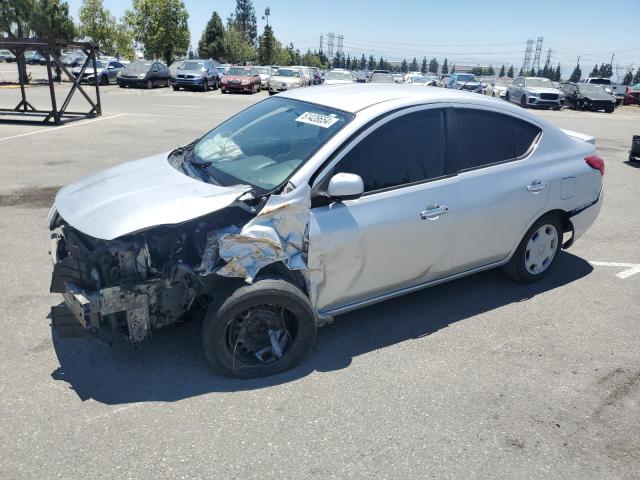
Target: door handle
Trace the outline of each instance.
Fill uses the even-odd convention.
[[[547,182],[543,182],[539,180],[534,180],[531,184],[527,186],[527,190],[532,193],[536,194],[545,189],[549,186]]]
[[[436,220],[442,215],[448,213],[448,207],[444,205],[438,205],[428,209],[421,212],[421,218],[424,220],[428,219],[431,220]]]

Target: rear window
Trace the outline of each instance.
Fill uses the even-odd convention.
[[[493,164],[520,157],[527,153],[540,133],[540,129],[530,123],[497,113],[480,110],[464,109],[456,109],[459,149],[459,170],[467,170]]]

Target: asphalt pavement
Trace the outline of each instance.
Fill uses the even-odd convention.
[[[498,271],[485,272],[338,317],[333,325],[322,328],[313,354],[295,371],[260,380],[230,380],[211,374],[201,348],[197,323],[164,329],[138,348],[119,342],[110,348],[91,339],[59,339],[50,329],[49,308],[61,300],[48,292],[51,271],[46,215],[58,188],[94,171],[184,145],[236,112],[267,95],[223,95],[218,92],[174,92],[169,89],[135,90],[112,87],[102,89],[103,116],[55,127],[0,123],[0,326],[0,479],[42,478],[239,478],[320,479],[343,478],[635,479],[640,469],[640,274],[629,273],[640,263],[638,192],[640,183],[640,165],[626,162],[632,134],[640,134],[640,107],[622,107],[612,114],[565,111],[538,113],[558,126],[594,135],[606,165],[604,206],[595,226],[574,246],[560,255],[554,270],[537,285],[515,285]],[[14,105],[19,89],[0,88],[0,106]],[[47,88],[33,87],[27,91],[37,105],[47,105]],[[79,96],[73,108],[84,108]]]

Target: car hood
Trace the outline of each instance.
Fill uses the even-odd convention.
[[[271,80],[273,80],[277,82],[288,83],[293,83],[300,82],[302,78],[298,77],[288,77],[276,76],[272,76]]]
[[[328,79],[330,80],[325,80],[324,83],[326,85],[347,84],[353,84],[354,82],[350,80]]]
[[[261,73],[263,74],[259,74],[260,79],[263,80],[268,80],[273,76],[269,74],[265,74]]]
[[[544,93],[555,94],[559,95],[561,93],[558,89],[554,88],[544,87],[526,87],[526,90],[530,92],[540,94]]]
[[[602,92],[590,92],[580,93],[581,96],[592,100],[604,100],[613,101],[614,97],[610,94],[606,93],[603,89]]]
[[[167,152],[140,160],[122,164],[87,177],[60,190],[55,198],[55,207],[60,216],[73,227],[92,237],[108,240],[156,226],[179,224],[225,208],[230,205],[240,196],[252,188],[245,185],[226,187],[209,184],[187,176],[170,165]]]
[[[239,75],[230,75],[228,74],[224,76],[224,80],[227,81],[240,82],[243,80],[248,79],[246,80],[251,80],[251,77]]]
[[[202,70],[184,70],[178,69],[177,71],[176,69],[176,74],[191,75],[193,75],[197,77],[204,73]]]
[[[93,74],[94,72],[93,66],[90,62],[89,64],[85,70],[85,74]],[[82,68],[83,67],[75,67],[70,71],[75,74],[79,74],[81,72]],[[95,70],[99,74],[106,70],[105,68],[101,67],[100,67]]]

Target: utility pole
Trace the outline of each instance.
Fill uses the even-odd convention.
[[[321,32],[320,36],[319,51],[319,53],[323,52],[323,35]]]
[[[334,33],[328,33],[327,36],[327,42],[328,46],[327,55],[329,59],[332,59],[334,55],[334,40],[335,36]]]

